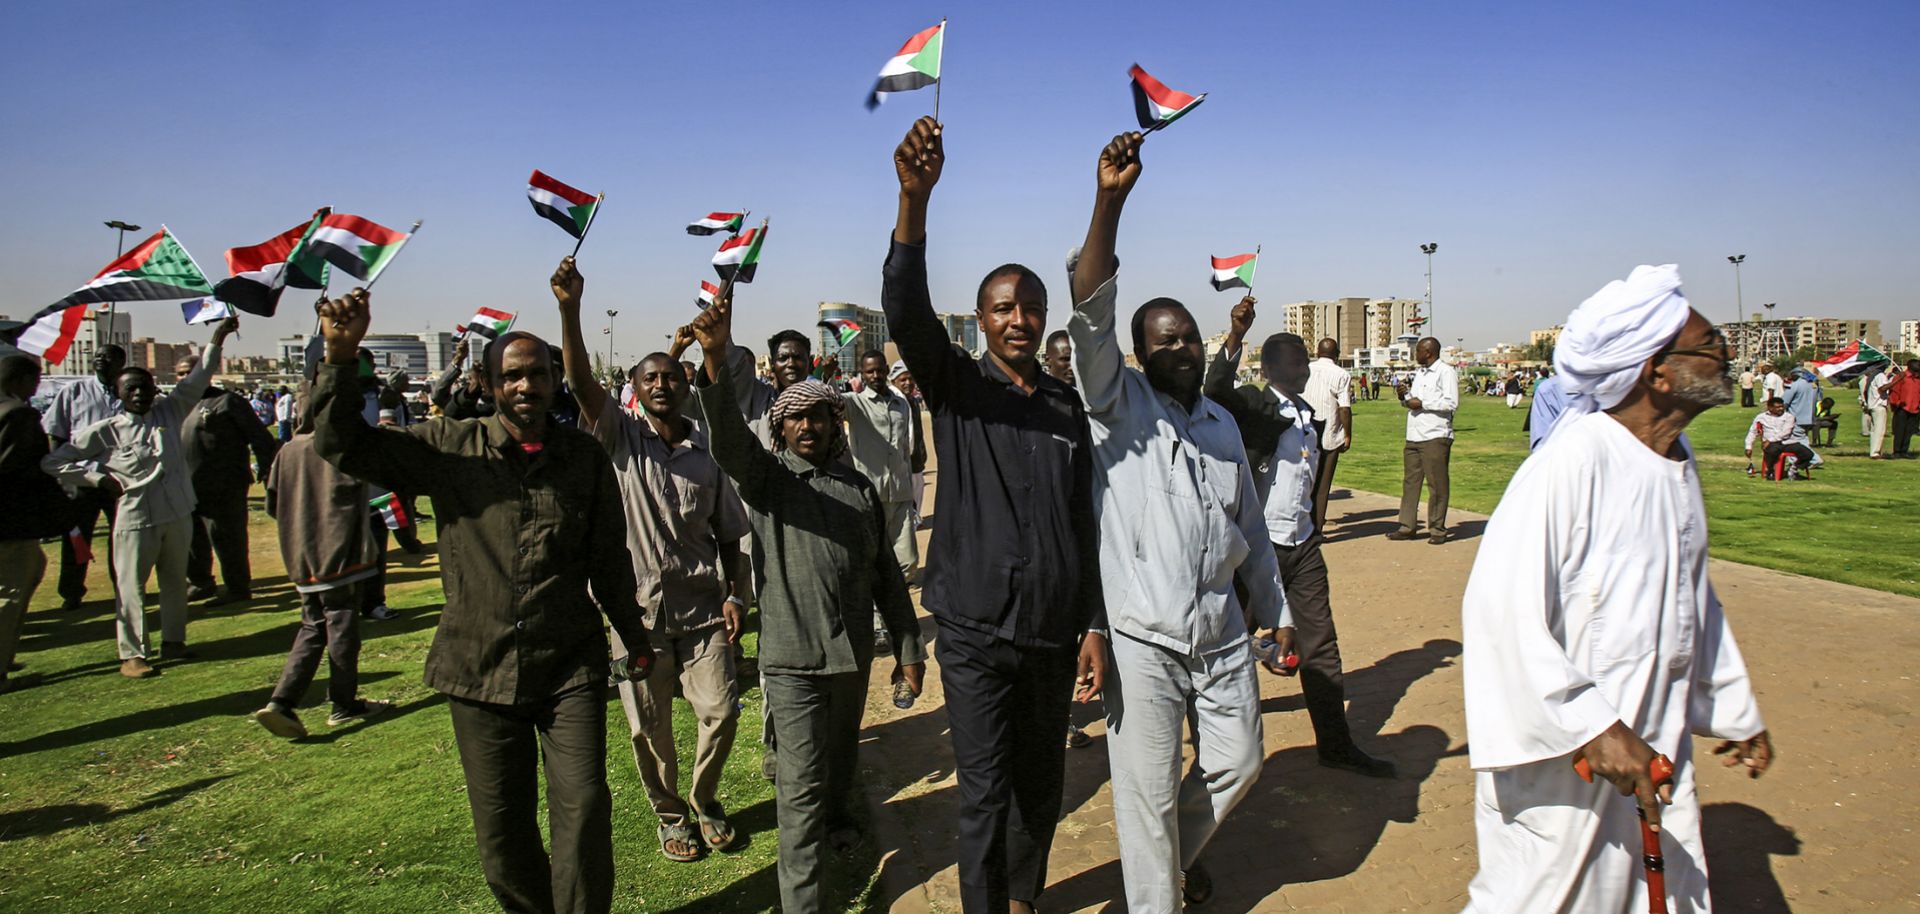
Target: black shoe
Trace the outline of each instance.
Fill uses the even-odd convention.
[[[59,608],[62,612],[69,612],[76,611],[81,608],[83,601],[81,598],[64,599]]]
[[[190,661],[198,658],[198,654],[188,648],[184,642],[169,642],[163,641],[161,647],[161,658],[170,661]]]
[[[1343,750],[1332,753],[1321,753],[1318,757],[1320,766],[1351,772],[1372,778],[1391,779],[1397,777],[1397,768],[1392,762],[1370,756],[1356,747],[1350,746]]]
[[[1451,537],[1447,531],[1434,531],[1430,536],[1428,542],[1433,545],[1441,545],[1447,543]]]
[[[1387,534],[1385,538],[1395,541],[1403,541],[1415,539],[1417,535],[1412,529],[1401,528]]]
[[[1182,897],[1187,904],[1196,905],[1204,904],[1214,896],[1214,885],[1209,872],[1201,862],[1196,861],[1192,867],[1183,871],[1182,888]]]
[[[217,595],[216,587],[209,585],[194,585],[190,588],[187,598],[188,602],[193,603],[214,599]]]

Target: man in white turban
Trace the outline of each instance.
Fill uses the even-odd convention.
[[[1707,575],[1707,530],[1697,473],[1683,430],[1696,415],[1733,397],[1726,339],[1682,296],[1676,269],[1643,265],[1588,299],[1567,319],[1554,359],[1569,403],[1547,438],[1517,472],[1488,525],[1463,599],[1464,673],[1471,764],[1476,771],[1476,821],[1481,869],[1469,888],[1468,914],[1638,914],[1649,909],[1636,804],[1660,833],[1669,911],[1711,911],[1691,748],[1693,734],[1725,740],[1714,752],[1755,778],[1766,770],[1773,753],[1742,658]],[[1672,782],[1657,785],[1648,772],[1657,754],[1673,760]],[[1589,785],[1574,772],[1583,759],[1598,777]]]

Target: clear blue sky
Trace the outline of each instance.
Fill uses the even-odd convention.
[[[942,310],[966,310],[982,273],[1005,260],[1028,262],[1048,280],[1061,326],[1067,310],[1063,255],[1084,234],[1097,150],[1133,120],[1124,70],[1136,60],[1177,88],[1213,93],[1204,109],[1152,139],[1120,239],[1123,302],[1170,294],[1191,304],[1208,333],[1223,328],[1232,297],[1207,287],[1207,256],[1266,247],[1257,292],[1266,304],[1342,296],[1420,296],[1424,241],[1434,241],[1437,335],[1479,347],[1556,322],[1590,292],[1642,262],[1678,262],[1694,304],[1718,321],[1735,313],[1729,253],[1744,252],[1747,309],[1893,320],[1920,317],[1920,68],[1914,53],[1920,3],[1667,3],[1045,4],[697,4],[247,3],[72,2],[12,8],[0,46],[0,164],[8,216],[0,226],[1,312],[21,318],[80,284],[111,257],[110,218],[170,227],[210,272],[223,273],[223,249],[266,239],[324,203],[401,228],[421,217],[426,227],[375,290],[376,330],[446,329],[481,305],[521,312],[524,326],[546,334],[558,328],[544,280],[572,240],[530,211],[523,182],[533,167],[609,197],[581,257],[591,314],[618,307],[616,349],[631,358],[687,318],[716,240],[687,237],[681,226],[711,209],[745,206],[774,220],[759,279],[739,295],[739,335],[755,345],[780,326],[810,328],[820,299],[875,304],[896,194],[888,154],[933,92],[902,93],[871,115],[860,104],[878,68],[910,33],[951,15],[943,106],[950,160],[931,217],[933,294]],[[279,318],[249,321],[239,352],[265,352],[274,337],[311,328],[306,299],[291,297]],[[133,304],[137,335],[197,340],[170,303]]]

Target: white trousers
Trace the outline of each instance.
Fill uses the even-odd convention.
[[[1182,910],[1181,872],[1197,860],[1215,830],[1256,781],[1263,765],[1263,734],[1255,662],[1245,645],[1195,659],[1115,632],[1111,638],[1111,667],[1103,696],[1107,719],[1113,804],[1128,910],[1134,914],[1171,914]],[[1183,739],[1190,714],[1197,738],[1195,765],[1183,775],[1181,769]]]
[[[147,579],[157,572],[163,642],[185,643],[188,617],[187,569],[194,519],[190,516],[163,524],[133,529],[115,529],[112,533],[114,574],[117,584],[118,648],[120,660],[148,657],[147,628],[144,594]]]
[[[1871,409],[1870,456],[1880,456],[1888,424],[1888,406],[1882,405]]]

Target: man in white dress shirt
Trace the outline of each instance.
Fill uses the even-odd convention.
[[[1669,911],[1711,911],[1690,738],[1726,739],[1714,752],[1755,777],[1768,768],[1772,750],[1741,655],[1707,574],[1708,538],[1698,474],[1683,430],[1697,414],[1734,397],[1726,340],[1681,296],[1675,268],[1643,266],[1594,295],[1569,317],[1555,353],[1556,370],[1571,399],[1548,439],[1522,464],[1490,520],[1463,598],[1464,681],[1471,764],[1476,772],[1476,817],[1480,870],[1469,888],[1468,914],[1636,914],[1649,910],[1636,803],[1660,835]],[[1656,754],[1672,759],[1672,782],[1656,785],[1648,770]],[[1573,768],[1582,759],[1598,778],[1586,784]]]
[[[117,379],[127,360],[126,351],[116,344],[100,347],[93,361],[94,377],[61,387],[53,396],[42,418],[42,425],[54,448],[65,444],[83,430],[120,413],[121,406],[116,390]],[[64,611],[77,609],[85,597],[88,562],[75,550],[73,537],[62,537],[60,570],[57,587]],[[114,494],[106,490],[87,488],[77,491],[74,501],[78,510],[77,525],[81,541],[90,545],[94,538],[98,520],[104,514],[111,532],[117,502]],[[108,537],[108,565],[112,567],[112,540]]]
[[[1317,464],[1313,469],[1314,481],[1312,520],[1316,531],[1325,529],[1327,504],[1338,459],[1351,445],[1351,376],[1338,364],[1339,346],[1337,339],[1329,337],[1319,340],[1315,359],[1310,363],[1304,389],[1298,389],[1299,398],[1312,409],[1313,427],[1318,435]]]
[[[1429,490],[1428,511],[1429,542],[1437,546],[1448,541],[1446,519],[1449,497],[1449,463],[1453,434],[1453,416],[1458,404],[1458,380],[1455,368],[1440,361],[1440,342],[1434,337],[1424,337],[1415,346],[1415,360],[1419,366],[1399,395],[1403,406],[1408,410],[1403,458],[1403,488],[1398,529],[1388,534],[1388,539],[1407,540],[1417,536],[1419,497],[1423,481]]]
[[[1215,830],[1258,778],[1265,755],[1256,665],[1249,646],[1249,618],[1291,643],[1292,629],[1265,523],[1236,424],[1224,408],[1200,395],[1205,354],[1196,324],[1184,306],[1170,299],[1152,299],[1133,313],[1130,339],[1141,370],[1126,367],[1116,319],[1116,235],[1122,208],[1140,173],[1140,132],[1115,136],[1099,157],[1095,208],[1085,243],[1068,261],[1076,306],[1069,322],[1075,374],[1085,401],[1095,467],[1094,488],[1111,657],[1105,692],[1115,823],[1129,910],[1139,914],[1169,914],[1211,896],[1211,880],[1197,860]],[[1182,777],[1183,736],[1190,717],[1196,736],[1196,762]],[[1234,591],[1236,578],[1249,594],[1245,609]]]

